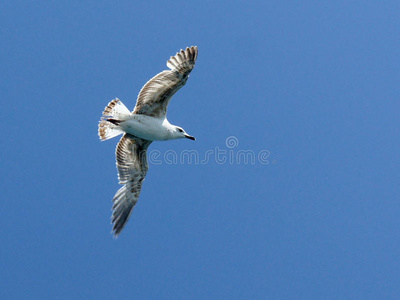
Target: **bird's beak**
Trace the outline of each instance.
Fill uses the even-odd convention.
[[[196,140],[194,139],[196,138],[187,134],[185,134],[185,137],[192,140]]]

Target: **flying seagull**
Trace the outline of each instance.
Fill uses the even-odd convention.
[[[100,139],[104,141],[119,135],[123,134],[116,148],[116,160],[119,182],[123,186],[118,190],[113,199],[112,214],[113,233],[116,238],[125,226],[139,197],[143,181],[148,170],[147,156],[146,152],[152,141],[162,141],[183,138],[195,140],[195,138],[186,133],[181,127],[170,124],[166,117],[168,104],[173,95],[187,82],[190,73],[194,67],[198,53],[197,45],[182,50],[168,60],[167,65],[170,70],[163,71],[152,78],[142,88],[138,96],[135,108],[131,113],[117,97],[106,106],[99,124],[98,132]]]

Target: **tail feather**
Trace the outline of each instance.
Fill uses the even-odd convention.
[[[98,130],[98,134],[101,140],[104,141],[124,133],[125,132],[119,128],[118,124],[118,120],[125,120],[130,116],[130,112],[124,104],[117,98],[110,102],[103,111],[103,115],[100,121]]]
[[[116,98],[109,102],[109,103],[105,108],[103,112],[103,116],[114,117],[112,118],[119,119],[123,119],[127,118],[130,114],[130,112],[126,106],[122,103],[120,99]]]
[[[197,57],[198,53],[198,49],[196,45],[191,47],[187,47],[186,50],[182,50],[168,60],[167,65],[171,70],[177,70],[179,73],[184,74],[191,71],[194,67]]]

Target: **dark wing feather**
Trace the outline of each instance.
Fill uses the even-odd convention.
[[[148,170],[147,156],[146,153],[147,149],[151,143],[151,141],[140,139],[128,134],[124,134],[117,146],[116,153],[116,160],[119,176],[119,183],[124,185],[116,193],[113,199],[113,208],[112,219],[114,235],[118,236],[126,224],[139,197],[143,181]]]
[[[136,106],[133,112],[135,114],[142,114],[158,118],[165,118],[168,104],[171,98],[181,87],[185,85],[190,73],[194,67],[198,51],[196,46],[185,49],[179,52],[167,62],[167,66],[172,70],[166,70],[156,75],[146,83],[140,92],[137,101]]]

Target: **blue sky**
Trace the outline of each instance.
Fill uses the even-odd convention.
[[[0,222],[2,245],[0,299],[397,299],[400,292],[400,206],[399,177],[400,159],[399,124],[400,40],[399,1],[173,1],[3,1],[0,6],[1,44],[0,48],[2,121],[2,144],[0,151],[2,206]],[[152,143],[149,150],[160,153],[161,163],[151,163],[139,202],[119,239],[112,239],[110,220],[111,199],[118,188],[114,151],[118,138],[101,143],[97,136],[97,124],[105,105],[117,96],[132,110],[139,90],[148,79],[166,68],[166,60],[180,49],[191,45],[199,46],[198,61],[186,86],[177,93],[169,106],[168,117],[171,123],[181,126],[198,139]],[[194,150],[200,156],[216,148],[234,153],[244,149],[254,154],[267,153],[268,163],[220,162],[213,159],[206,163],[166,163],[165,154]],[[234,136],[235,147],[229,148],[225,141]]]

